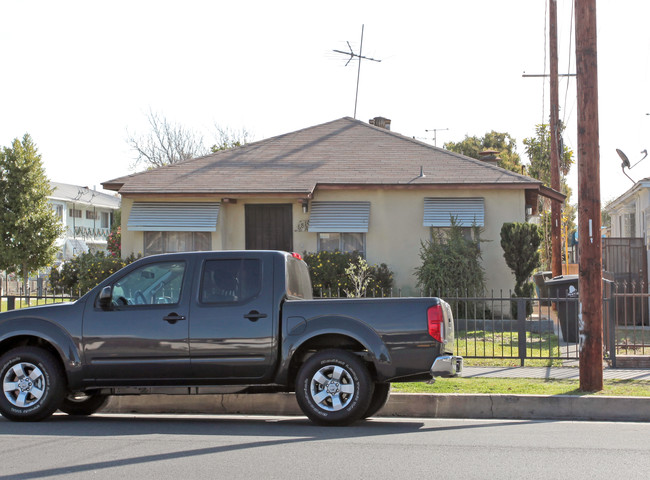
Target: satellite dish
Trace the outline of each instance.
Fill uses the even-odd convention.
[[[631,165],[629,160],[625,153],[619,149],[616,149],[616,151],[619,156],[622,160],[623,161],[622,166],[622,168],[628,167],[626,168],[631,168],[630,165]]]

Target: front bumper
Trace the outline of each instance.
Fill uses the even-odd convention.
[[[459,356],[441,356],[436,358],[430,370],[431,377],[454,377],[462,374],[463,366],[463,357]]]

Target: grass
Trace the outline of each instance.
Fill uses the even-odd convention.
[[[518,339],[519,340],[518,332],[491,332],[479,330],[480,331],[459,331],[456,336],[456,353],[464,357],[487,357],[485,358],[466,358],[466,366],[520,366]],[[544,333],[540,334],[527,332],[526,343],[526,366],[560,366],[563,362],[558,359],[549,359],[544,357],[560,357],[558,337],[552,333]]]
[[[21,297],[16,297],[15,304],[15,309],[18,309],[36,306],[46,305],[57,303],[68,302],[73,300],[69,297],[58,297],[54,298],[52,297],[36,299],[31,297],[29,306],[25,300],[21,301]],[[7,298],[2,298],[0,305],[0,312],[7,312]]]
[[[398,393],[448,393],[471,394],[507,394],[520,395],[524,394],[537,395],[588,395],[611,396],[633,396],[650,397],[650,381],[616,380],[604,380],[604,390],[594,393],[590,393],[579,391],[579,380],[555,380],[511,378],[441,378],[436,380],[434,384],[420,382],[416,383],[392,383],[392,391]]]

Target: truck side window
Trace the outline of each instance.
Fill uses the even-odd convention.
[[[185,262],[162,262],[143,266],[127,274],[113,285],[112,297],[114,305],[142,305],[165,304],[175,304],[179,302],[185,267]]]
[[[261,272],[260,261],[256,259],[230,259],[226,260],[214,260],[206,261],[204,265],[200,295],[200,303],[229,303],[244,302],[257,296],[261,288]]]

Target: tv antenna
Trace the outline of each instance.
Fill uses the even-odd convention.
[[[637,183],[625,172],[625,168],[631,169],[647,157],[648,154],[646,149],[640,152],[645,155],[638,161],[632,166],[628,158],[624,152],[620,149],[616,149],[617,154],[618,154],[622,161],[621,167],[624,175],[634,183]]]
[[[433,136],[434,146],[437,146],[437,132],[439,131],[443,131],[450,130],[447,128],[440,128],[436,129],[425,129],[425,132],[433,132]]]
[[[364,25],[362,25],[361,34],[361,40],[359,54],[355,54],[349,42],[347,42],[348,48],[351,50],[348,52],[337,50],[332,50],[336,53],[339,53],[350,56],[345,66],[346,66],[355,58],[359,59],[357,78],[355,99],[354,116],[356,120],[357,102],[358,98],[359,80],[360,76],[361,60],[363,59],[376,62],[381,62],[381,60],[376,59],[368,57],[362,55],[362,51],[364,30]]]

